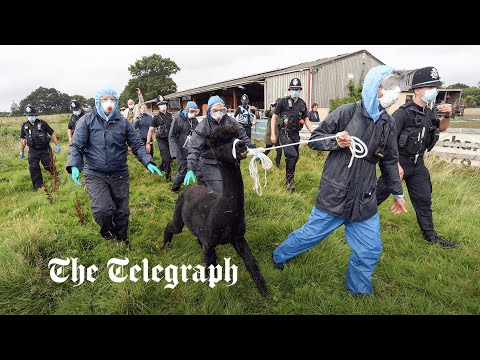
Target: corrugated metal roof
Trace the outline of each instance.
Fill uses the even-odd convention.
[[[312,68],[357,54],[363,52],[379,61],[379,62],[383,64],[382,62],[372,55],[366,50],[360,50],[355,52],[338,55],[333,57],[325,58],[309,62],[306,62],[285,68],[277,69],[244,77],[233,79],[218,83],[211,84],[169,94],[165,96],[166,99],[177,98],[183,96],[207,92],[215,90],[237,86],[260,81],[264,81],[266,77],[268,77],[286,73],[294,72],[299,70]],[[152,102],[152,100],[146,102]]]

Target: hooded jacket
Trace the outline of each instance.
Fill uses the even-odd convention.
[[[150,163],[156,165],[151,155],[147,153],[145,148],[138,134],[134,129],[131,123],[118,113],[118,103],[108,117],[106,115],[101,108],[99,98],[106,93],[112,94],[112,91],[102,89],[106,91],[98,91],[96,98],[96,105],[92,112],[86,114],[78,121],[68,153],[66,169],[70,174],[72,166],[78,167],[80,171],[84,170],[85,174],[89,174],[101,176],[109,175],[119,175],[128,171],[127,158],[127,145],[131,148],[133,153],[145,167]]]
[[[239,130],[239,139],[244,141],[246,146],[250,148],[255,148],[246,134],[244,127],[234,119],[227,115],[226,115],[218,122],[210,118],[209,113],[199,124],[194,132],[190,141],[187,159],[187,166],[188,170],[195,170],[199,163],[199,161],[209,165],[215,165],[217,164],[209,138],[210,134],[216,129],[221,126],[227,125],[233,125]]]
[[[360,221],[368,219],[377,212],[376,190],[376,164],[378,160],[382,175],[394,194],[399,195],[403,194],[402,187],[398,171],[398,155],[396,131],[394,119],[384,111],[375,123],[366,110],[362,101],[361,103],[342,105],[331,113],[312,134],[311,140],[333,135],[344,130],[351,136],[359,137],[368,146],[368,155],[364,158],[355,158],[351,168],[347,168],[351,157],[350,148],[341,148],[335,139],[309,143],[309,147],[315,150],[323,150],[330,151],[325,163],[315,204],[316,207],[330,214],[343,219],[354,221]],[[384,156],[380,158],[374,155],[379,146],[382,133],[384,137]]]
[[[190,119],[184,115],[180,110],[174,115],[174,119],[171,126],[169,134],[170,142],[174,148],[177,160],[186,160],[188,155],[188,149],[183,148],[188,135],[192,132],[192,135],[199,123],[196,117]]]

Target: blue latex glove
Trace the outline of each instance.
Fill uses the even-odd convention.
[[[151,163],[150,162],[147,166],[147,169],[152,173],[156,172],[159,176],[163,176],[163,175],[159,169],[154,165]]]
[[[24,151],[20,151],[19,155],[20,159],[24,159],[25,158]]]
[[[189,170],[186,175],[183,183],[185,186],[189,185],[189,184],[192,179],[194,183],[196,183],[196,179],[193,171],[191,170]]]
[[[80,172],[78,168],[74,166],[72,166],[71,169],[72,180],[79,186],[83,186],[81,182],[78,180],[80,173]]]
[[[255,161],[258,161],[256,162],[260,161],[260,157],[258,156],[256,156],[255,159]]]
[[[58,155],[60,152],[60,145],[58,144],[56,145],[55,146],[55,150]]]

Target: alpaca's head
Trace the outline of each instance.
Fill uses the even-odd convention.
[[[234,163],[239,161],[247,157],[247,147],[242,140],[236,142],[235,147],[236,159],[233,155],[232,151],[234,142],[239,136],[238,130],[235,126],[231,125],[226,125],[218,128],[214,130],[210,136],[211,145],[217,160],[218,161],[226,163]]]

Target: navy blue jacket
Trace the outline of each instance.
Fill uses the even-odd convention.
[[[199,165],[201,168],[203,163],[210,165],[218,165],[210,142],[209,137],[213,131],[219,127],[226,125],[233,125],[239,130],[239,139],[243,140],[248,148],[255,148],[255,145],[251,143],[250,139],[246,134],[244,127],[234,119],[226,115],[218,122],[209,118],[208,114],[199,124],[196,128],[193,134],[189,144],[187,159],[187,169],[194,171]],[[218,170],[219,179],[221,180],[220,173]],[[203,168],[204,176],[206,176],[205,171]]]
[[[71,145],[68,152],[66,169],[70,174],[72,166],[78,167],[80,171],[84,170],[85,174],[101,176],[106,175],[116,175],[128,171],[127,158],[127,143],[138,160],[146,167],[150,162],[155,165],[153,157],[147,153],[140,137],[131,124],[117,111],[111,119],[107,122],[99,116],[95,107],[92,112],[84,115],[77,123]]]
[[[394,119],[385,112],[380,117],[378,121],[374,122],[367,112],[362,101],[359,105],[355,103],[342,105],[329,114],[311,135],[311,140],[334,135],[344,130],[350,135],[360,138],[368,148],[368,156],[354,159],[352,167],[348,168],[351,156],[350,148],[341,148],[335,139],[313,142],[307,145],[312,149],[317,150],[330,151],[325,163],[315,205],[319,209],[339,218],[355,221],[363,221],[374,215],[377,211],[376,192],[376,164],[378,163],[383,177],[388,187],[392,189],[393,194],[403,194],[402,186],[397,165],[399,158],[395,123]],[[384,137],[384,156],[380,158],[374,154],[381,143],[382,133]]]
[[[141,139],[147,139],[148,132],[152,121],[152,116],[149,115],[145,113],[141,115],[140,119],[135,122],[133,126],[138,132]]]

